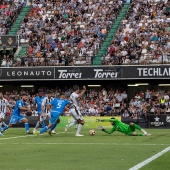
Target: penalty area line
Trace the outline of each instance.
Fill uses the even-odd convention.
[[[124,143],[125,144],[115,143],[82,143],[84,142],[80,143],[75,143],[69,142],[71,143],[65,142],[67,143],[53,142],[49,143],[51,142],[45,142],[39,143],[41,142],[36,143],[38,142],[34,143],[35,142],[29,143],[24,143],[20,142],[18,143],[10,143],[10,144],[17,145],[21,144],[26,145],[104,145],[119,146],[169,146],[169,144],[132,144],[128,143],[130,144]],[[2,144],[7,144],[9,143],[0,143],[0,144],[4,145]]]
[[[16,139],[20,138],[33,137],[33,136],[36,137],[36,135],[22,135],[24,136],[19,136],[6,138],[0,138],[0,142],[2,140],[4,140]],[[59,134],[66,133],[70,133],[68,132],[59,132],[55,134],[54,135],[54,136]],[[45,134],[40,134],[40,136],[47,135]],[[38,137],[38,136],[37,135],[37,137]]]
[[[155,160],[156,159],[169,151],[170,151],[170,146],[166,148],[160,152],[156,154],[142,162],[129,169],[130,170],[138,170],[149,163]]]

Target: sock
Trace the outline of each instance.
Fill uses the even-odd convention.
[[[71,123],[67,126],[70,127],[76,125],[77,121],[75,121]]]
[[[29,124],[27,123],[25,123],[25,126],[26,132],[29,132]]]
[[[133,125],[136,129],[141,130],[141,127],[134,123]]]
[[[3,129],[3,131],[7,130],[9,127],[7,124]]]
[[[57,125],[55,122],[55,125],[54,123],[50,129],[50,131],[54,130]]]
[[[45,127],[41,129],[39,133],[41,134],[42,133],[46,132],[48,130],[48,126],[45,126]]]
[[[1,125],[6,126],[6,123],[4,122],[1,123],[3,124]]]
[[[46,127],[45,126],[44,120],[41,124],[42,128]]]
[[[77,130],[76,135],[80,133],[81,130],[83,125],[81,124],[79,124]]]
[[[39,121],[37,121],[37,123],[35,127],[35,129],[38,129],[40,124],[39,125]]]
[[[147,132],[143,129],[140,130],[145,134],[147,134]]]
[[[2,122],[0,122],[0,133],[1,135],[2,127]]]

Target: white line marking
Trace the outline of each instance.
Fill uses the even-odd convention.
[[[160,152],[151,157],[140,163],[129,169],[130,170],[137,170],[141,168],[147,164],[151,162],[162,155],[169,151],[170,151],[170,146],[166,148]]]
[[[57,142],[53,143],[55,142],[49,143],[50,142],[44,143],[45,142],[39,143],[41,142],[37,143],[25,143],[19,142],[21,143],[10,143],[10,144],[17,145],[21,144],[28,145],[106,145],[121,146],[169,146],[169,144],[132,144],[128,143],[130,144],[126,143],[121,144],[119,143],[63,143]],[[0,143],[0,144],[4,145],[2,144],[7,144],[9,145],[9,143]]]
[[[1,138],[0,140],[7,140],[21,138],[30,137],[35,136],[36,138],[36,135],[25,135],[23,136],[19,136],[6,138]],[[66,132],[60,132],[58,133],[57,133],[54,135],[63,134],[61,133],[66,133]],[[40,134],[40,136],[41,136],[46,134]],[[71,132],[67,132],[67,133],[69,133]]]

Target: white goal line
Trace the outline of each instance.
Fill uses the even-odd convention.
[[[161,156],[169,151],[170,151],[170,146],[166,148],[160,152],[156,154],[142,162],[129,169],[130,170],[138,170],[149,163]]]

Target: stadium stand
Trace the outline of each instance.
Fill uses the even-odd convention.
[[[13,35],[17,36],[17,31],[15,28],[14,22],[15,23],[19,22],[18,21],[19,16],[22,10],[25,5],[25,3],[21,1],[15,0],[1,0],[0,3],[0,36]],[[3,43],[3,38],[0,37],[0,65],[3,67],[8,67],[12,66],[13,58],[14,58],[14,54],[16,50],[16,48],[11,47],[13,46],[8,46],[7,44]]]
[[[122,20],[125,16],[128,8],[130,4],[128,3],[126,4],[124,4],[124,5],[115,21],[115,22],[112,27],[107,36],[99,51],[98,52],[97,56],[96,56],[94,61],[93,64],[94,65],[100,65],[101,63],[101,56],[102,58],[105,54],[106,56],[108,46],[109,46],[112,40],[115,35],[116,32],[119,27],[120,24]]]
[[[10,0],[6,1],[0,1],[0,35],[6,35],[8,33],[16,19],[20,12],[23,6],[23,4],[19,1]]]
[[[170,63],[170,37],[169,39],[170,31],[170,2],[166,0],[164,1],[157,0],[149,1],[138,0],[134,0],[131,4],[128,10],[127,17],[124,18],[119,27],[119,28],[108,49],[108,53],[102,57],[101,62],[104,65],[116,65],[121,64],[125,65],[134,64],[140,64],[144,65],[149,64],[164,64]]]
[[[64,2],[49,0],[49,2],[37,0],[32,2],[31,6],[24,6],[25,4],[18,1],[10,1],[0,1],[1,19],[6,17],[6,20],[1,20],[0,34],[14,35],[18,34],[20,45],[15,55],[15,60],[12,58],[9,59],[9,55],[1,61],[1,66],[6,67],[33,66],[57,66],[96,65],[129,65],[140,64],[144,65],[149,64],[166,64],[170,63],[170,2],[166,0],[150,0],[146,1],[140,0],[133,0],[131,4],[124,4],[122,0],[80,1],[62,1]]]
[[[31,9],[28,15],[23,20],[18,34],[20,38],[20,43],[29,47],[27,48],[25,47],[20,51],[17,59],[18,61],[14,66],[42,66],[47,65],[51,66],[72,65],[91,65],[96,54],[118,15],[122,7],[122,0],[116,0],[98,1],[64,1],[62,2],[58,1],[54,2],[54,1],[43,2],[37,1],[32,3]],[[25,55],[25,51],[26,53],[26,58]]]

